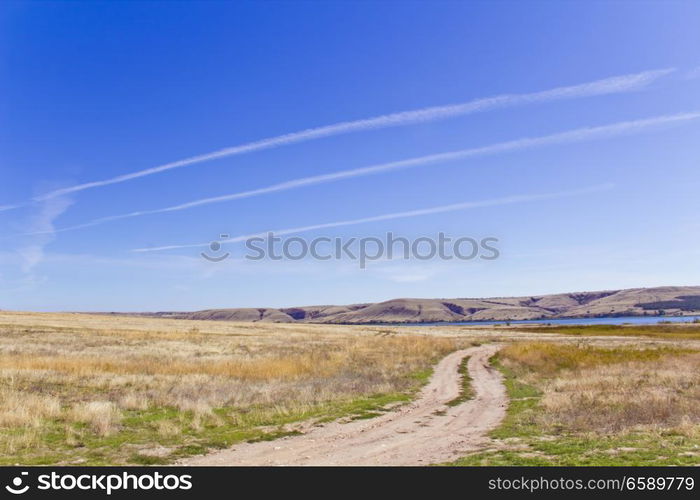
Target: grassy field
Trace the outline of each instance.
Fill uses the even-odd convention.
[[[667,324],[645,325],[579,325],[557,326],[531,326],[511,328],[511,330],[526,333],[553,333],[570,336],[609,336],[642,337],[661,339],[694,340],[700,340],[700,325],[693,323],[687,324]]]
[[[609,347],[533,342],[511,344],[502,350],[495,361],[505,375],[507,390],[511,400],[506,419],[491,435],[495,440],[492,449],[470,455],[458,461],[456,465],[696,465],[700,463],[700,351],[676,347],[647,347],[623,346]]]
[[[459,339],[396,334],[391,330],[372,327],[343,327],[316,325],[241,324],[80,315],[1,313],[0,318],[0,464],[157,464],[242,441],[268,439],[295,432],[293,423],[297,421],[370,417],[389,404],[405,401],[426,381],[434,362],[450,351],[470,344]]]
[[[453,350],[491,340],[507,343],[494,361],[504,374],[511,402],[504,423],[494,431],[490,449],[462,458],[457,464],[589,465],[700,464],[700,357],[697,326],[656,325],[645,327],[528,327],[519,332],[504,328],[466,329],[461,327],[417,328],[192,321],[103,315],[47,314],[0,312],[0,464],[162,464],[244,441],[268,440],[298,432],[315,423],[333,420],[371,418],[396,404],[408,401],[427,380],[436,361]],[[473,397],[466,358],[459,367],[463,383],[460,395],[449,404],[459,404]]]

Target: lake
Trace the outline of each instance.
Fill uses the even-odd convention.
[[[508,323],[512,324],[540,324],[563,325],[620,325],[624,324],[643,325],[649,325],[658,324],[660,321],[678,323],[689,323],[695,320],[700,320],[700,316],[631,316],[627,317],[611,317],[577,318],[544,319],[534,320],[502,321],[445,322],[425,323],[404,323],[391,326],[424,326],[469,325],[473,326],[486,325],[500,325]]]

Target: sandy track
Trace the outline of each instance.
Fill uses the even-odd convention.
[[[495,345],[486,345],[454,352],[439,362],[429,383],[424,387],[416,401],[376,418],[345,423],[336,422],[312,428],[304,434],[272,441],[240,444],[230,449],[185,460],[182,465],[422,465],[449,461],[468,451],[478,449],[488,442],[487,431],[495,427],[504,418],[507,400],[500,373],[488,365],[489,358],[499,349]],[[445,404],[459,395],[461,378],[458,371],[461,360],[469,355],[468,367],[475,395],[473,399],[454,407],[449,407]]]

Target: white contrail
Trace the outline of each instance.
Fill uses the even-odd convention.
[[[525,94],[509,94],[475,100],[460,104],[431,107],[415,110],[394,113],[366,119],[348,121],[264,139],[219,150],[99,181],[90,182],[56,190],[35,198],[35,201],[126,181],[208,161],[317,139],[360,131],[408,125],[423,122],[433,121],[500,108],[543,102],[625,92],[641,89],[659,78],[674,72],[676,68],[667,68],[613,77],[581,84]]]
[[[521,195],[471,202],[466,202],[408,211],[385,214],[377,216],[290,228],[228,238],[220,243],[230,243],[244,241],[256,237],[266,237],[270,232],[277,236],[298,233],[321,229],[333,228],[394,219],[405,218],[471,209],[496,206],[584,195],[611,189],[615,186],[611,183],[604,184],[580,189],[550,193],[530,195]],[[132,249],[133,252],[150,252],[192,248],[208,247],[212,242],[188,244]]]
[[[103,224],[112,221],[141,216],[185,210],[200,206],[246,198],[313,185],[333,182],[349,178],[378,174],[384,172],[473,157],[525,149],[533,147],[555,144],[570,143],[607,138],[619,135],[632,133],[656,126],[700,118],[700,113],[684,113],[680,114],[660,116],[640,120],[621,122],[602,126],[581,128],[545,136],[519,139],[480,147],[430,155],[320,175],[296,179],[256,189],[202,199],[167,207],[99,218],[83,224],[58,229],[57,232],[69,231]]]

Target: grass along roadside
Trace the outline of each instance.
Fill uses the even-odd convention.
[[[0,429],[0,439],[3,443],[4,451],[0,465],[11,465],[17,463],[28,465],[61,464],[100,465],[119,464],[135,464],[150,465],[171,463],[177,459],[228,447],[238,442],[268,440],[298,433],[296,423],[319,423],[344,418],[355,419],[376,416],[397,404],[408,402],[427,381],[432,373],[430,368],[407,374],[409,381],[403,391],[346,397],[328,401],[309,404],[267,406],[263,404],[242,408],[227,406],[216,408],[203,407],[186,410],[170,406],[122,410],[108,403],[88,404],[68,411],[63,417],[58,411],[35,420],[30,426],[18,426]]]
[[[633,347],[607,348],[535,343],[524,343],[505,347],[492,361],[504,374],[507,391],[511,400],[504,423],[491,433],[495,441],[492,449],[466,456],[452,464],[461,465],[700,465],[700,408],[698,404],[700,381],[700,353],[686,349],[637,349]]]
[[[381,335],[372,328],[271,325],[211,325],[216,331],[189,331],[192,323],[128,318],[128,328],[113,328],[102,317],[80,328],[63,328],[62,317],[51,316],[52,325],[16,324],[0,330],[0,465],[81,464],[160,464],[244,441],[269,439],[296,432],[302,422],[332,420],[343,417],[367,418],[381,413],[387,406],[408,401],[428,379],[434,363],[449,352],[470,345],[462,340],[412,335]]]
[[[694,324],[667,324],[645,325],[577,325],[555,326],[531,326],[511,328],[512,331],[518,331],[524,333],[551,333],[572,336],[612,336],[635,337],[645,337],[659,339],[690,340],[700,340],[700,325]]]
[[[268,440],[298,433],[293,424],[307,420],[328,421],[343,417],[360,418],[383,411],[389,405],[409,401],[412,396],[411,392],[374,395],[298,408],[271,409],[261,408],[242,412],[230,407],[211,409],[205,416],[193,411],[184,412],[170,407],[125,411],[119,423],[119,430],[105,436],[90,431],[88,427],[79,423],[68,425],[57,420],[45,421],[39,429],[16,429],[12,432],[4,433],[3,438],[17,443],[37,445],[38,450],[30,450],[25,447],[12,456],[5,456],[0,459],[1,466],[19,463],[27,465],[58,464],[102,465],[117,464],[133,464],[150,465],[171,463],[177,459],[228,447],[239,442]]]
[[[469,374],[468,368],[469,356],[463,358],[459,366],[458,372],[460,375],[460,392],[458,396],[445,404],[451,407],[456,406],[465,402],[473,398],[474,397],[474,393],[472,385],[472,379]]]

